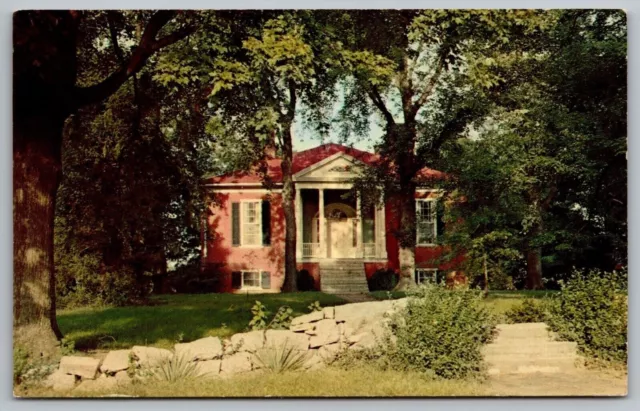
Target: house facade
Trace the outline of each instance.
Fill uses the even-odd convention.
[[[397,241],[392,234],[400,223],[394,212],[396,205],[389,202],[380,206],[363,207],[359,196],[350,195],[353,178],[380,159],[377,155],[336,144],[326,144],[311,149],[295,153],[293,163],[295,190],[295,210],[297,233],[296,253],[298,270],[305,270],[313,280],[313,288],[329,292],[367,292],[367,279],[379,269],[399,269]],[[202,254],[203,270],[213,270],[218,280],[218,292],[280,292],[284,279],[284,243],[285,235],[281,183],[281,160],[273,157],[266,160],[266,169],[235,173],[209,178],[204,182],[212,200],[202,237]],[[437,235],[442,228],[436,205],[441,192],[422,184],[416,192],[417,239],[415,281],[419,282],[433,280],[446,269],[435,261],[442,251],[436,244]],[[424,168],[420,174],[428,182],[442,177],[442,172]],[[263,182],[265,178],[271,182],[268,189]]]

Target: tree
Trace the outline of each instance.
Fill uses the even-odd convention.
[[[339,63],[337,55],[339,44],[327,29],[331,15],[336,12],[308,11],[268,12],[245,12],[229,28],[233,38],[229,46],[220,54],[211,60],[195,58],[190,63],[196,71],[213,75],[210,81],[210,102],[216,109],[218,114],[210,121],[209,129],[217,133],[231,135],[247,142],[246,147],[236,150],[236,161],[247,167],[256,166],[264,168],[264,148],[268,146],[275,147],[281,156],[282,188],[282,204],[285,220],[285,272],[284,291],[296,291],[296,250],[295,189],[292,170],[293,150],[292,125],[303,104],[306,109],[303,114],[323,133],[327,127],[323,108],[328,106],[332,100]],[[265,174],[263,180],[267,188],[272,186],[268,178]]]
[[[108,22],[103,14],[72,11],[22,11],[14,13],[14,117],[14,176],[14,337],[44,355],[50,354],[56,339],[62,337],[55,316],[54,232],[54,217],[56,197],[61,171],[62,134],[66,120],[81,107],[104,100],[144,67],[149,58],[160,50],[185,38],[194,30],[193,26],[175,19],[176,13],[168,10],[155,12],[148,17],[143,14],[146,23],[136,47],[119,63],[105,66],[116,68],[105,78],[88,86],[78,85],[83,66],[82,47],[96,48],[96,42],[107,37]],[[92,54],[87,50],[87,57],[104,55],[104,51]],[[171,34],[158,35],[171,27]]]
[[[489,233],[508,231],[511,248],[526,259],[526,288],[542,288],[543,263],[561,273],[568,273],[572,265],[597,267],[610,270],[626,256],[626,229],[622,218],[610,218],[626,209],[626,166],[623,158],[626,148],[626,121],[623,113],[626,99],[626,21],[619,11],[559,11],[557,21],[550,30],[528,40],[527,53],[517,49],[505,54],[498,51],[491,57],[502,62],[489,68],[500,79],[498,87],[488,91],[494,104],[490,111],[490,121],[474,140],[464,139],[445,149],[448,171],[456,177],[454,183],[465,203],[458,210],[466,223],[459,225],[468,243],[481,240]],[[449,242],[463,244],[450,237]],[[611,197],[601,195],[605,189]]]
[[[403,289],[413,284],[416,239],[415,210],[415,189],[419,183],[420,171],[436,159],[443,144],[463,132],[474,121],[484,116],[485,108],[481,101],[482,94],[469,87],[474,84],[490,87],[495,84],[496,79],[474,62],[483,60],[487,50],[504,47],[512,41],[533,33],[545,23],[537,11],[447,10],[356,11],[352,13],[351,36],[348,44],[352,53],[348,54],[354,79],[348,93],[360,97],[347,99],[353,104],[343,110],[342,119],[354,123],[370,114],[370,109],[358,101],[365,97],[380,115],[385,125],[386,132],[378,149],[384,159],[370,177],[384,185],[385,195],[398,205],[399,224],[393,235],[398,239],[401,276],[397,289]]]

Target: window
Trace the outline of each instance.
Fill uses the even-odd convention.
[[[261,276],[259,271],[242,271],[242,279],[241,288],[245,289],[248,288],[261,288]]]
[[[428,282],[433,283],[437,283],[437,277],[438,269],[415,269],[415,280],[417,284],[427,283]]]
[[[247,201],[242,203],[242,219],[241,223],[242,231],[242,238],[241,242],[243,246],[258,246],[262,244],[261,210],[261,201]]]
[[[416,200],[416,221],[417,241],[417,245],[431,245],[435,244],[437,229],[436,200],[428,199],[422,200]]]

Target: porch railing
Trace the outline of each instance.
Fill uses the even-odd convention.
[[[303,257],[305,258],[309,258],[318,257],[320,253],[320,243],[303,243]]]
[[[364,257],[366,258],[375,257],[376,255],[376,244],[374,243],[364,243],[363,245]]]

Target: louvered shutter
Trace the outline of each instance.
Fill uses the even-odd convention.
[[[242,273],[238,271],[234,271],[236,272],[232,272],[232,288],[235,289],[240,289],[242,285]]]
[[[271,287],[270,278],[271,280],[270,273],[271,272],[262,271],[261,274],[261,285],[262,289],[270,289]]]
[[[265,200],[266,201],[262,201],[262,208],[261,212],[262,218],[262,241],[264,247],[270,245],[271,235],[271,213],[270,202]]]
[[[234,202],[231,209],[232,217],[232,246],[237,247],[235,246],[240,246],[240,203]]]

